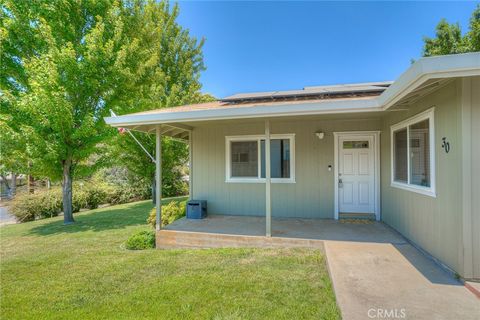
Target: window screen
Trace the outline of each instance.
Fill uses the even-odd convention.
[[[290,178],[291,175],[290,170],[290,139],[272,139],[271,142],[271,178]],[[261,177],[265,179],[265,140],[261,140]]]
[[[430,155],[429,132],[429,119],[424,120],[409,126],[410,152],[410,184],[428,187],[430,187]]]
[[[258,145],[257,141],[231,141],[231,177],[258,177]]]
[[[407,128],[406,128],[393,132],[394,138],[393,136],[394,147],[393,145],[394,153],[394,179],[395,181],[407,183],[408,181],[408,162],[407,155],[408,157],[407,146]]]

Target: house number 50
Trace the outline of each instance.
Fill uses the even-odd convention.
[[[449,153],[450,149],[450,145],[448,141],[446,141],[446,137],[443,137],[442,140],[442,148],[444,148],[445,152],[448,153]]]

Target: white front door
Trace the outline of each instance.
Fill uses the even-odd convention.
[[[374,135],[364,135],[340,134],[338,137],[338,162],[337,166],[338,170],[338,213],[375,213],[375,191],[376,193],[375,178],[375,142]]]

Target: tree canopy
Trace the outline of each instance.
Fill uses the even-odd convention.
[[[424,39],[423,56],[430,56],[452,54],[480,51],[480,6],[479,4],[472,14],[469,25],[469,29],[463,36],[460,25],[458,23],[452,24],[448,23],[444,18],[440,21],[436,28],[436,36],[433,38],[425,37]]]
[[[106,126],[103,119],[111,109],[120,114],[176,105],[203,99],[199,77],[204,68],[202,50],[203,40],[198,41],[176,22],[179,11],[177,4],[171,7],[167,1],[117,0],[100,0],[22,1],[6,0],[1,6],[2,21],[1,26],[2,43],[1,48],[1,122],[10,128],[12,134],[25,140],[27,157],[32,160],[32,169],[40,175],[56,180],[62,180],[64,195],[64,211],[65,223],[73,222],[71,203],[72,193],[72,178],[90,172],[102,164],[105,147],[111,139],[117,139],[115,130]]]

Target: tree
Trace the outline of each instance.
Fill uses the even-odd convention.
[[[64,223],[74,223],[72,212],[72,178],[88,173],[103,162],[97,157],[103,153],[102,146],[113,137],[115,130],[107,127],[102,118],[108,114],[108,109],[114,109],[117,113],[144,110],[165,101],[174,104],[180,96],[198,96],[199,84],[192,79],[171,76],[181,71],[178,67],[203,69],[201,46],[195,39],[189,37],[187,42],[177,43],[171,41],[171,34],[160,37],[174,23],[173,34],[186,34],[174,21],[178,12],[176,5],[171,11],[168,2],[142,1],[85,0],[81,1],[69,0],[51,2],[36,0],[27,2],[8,0],[2,6],[2,52],[2,91],[14,92],[15,99],[3,104],[2,113],[12,115],[19,124],[18,130],[27,140],[28,155],[33,161],[33,170],[54,180],[62,180]],[[174,81],[192,82],[187,92],[180,92],[187,87]],[[159,55],[174,50],[183,54]],[[170,90],[166,96],[165,90]]]
[[[182,178],[184,174],[183,169],[187,165],[189,152],[186,144],[168,137],[162,137],[162,196],[176,196],[185,193],[186,189],[186,185]],[[124,166],[134,174],[137,179],[141,179],[145,184],[150,185],[154,183],[155,169],[154,163],[135,141],[127,134],[118,134],[111,145],[111,159],[116,159],[115,163],[120,166]],[[135,136],[151,155],[154,155],[155,145],[155,139],[153,135],[142,133],[134,133]],[[214,101],[213,97],[209,95],[202,95],[195,99],[187,100],[191,103]]]
[[[424,37],[424,41],[423,56],[430,56],[452,54],[480,51],[480,6],[479,4],[472,14],[469,26],[469,31],[464,35],[462,35],[461,29],[458,23],[454,24],[450,24],[443,18],[436,27],[436,37],[434,38]]]
[[[154,66],[150,77],[142,79],[142,89],[129,96],[121,112],[126,113],[143,111],[160,108],[177,106],[185,104],[205,102],[215,100],[212,96],[199,93],[201,84],[199,80],[200,74],[204,69],[202,50],[203,40],[198,41],[190,36],[188,30],[183,29],[176,21],[179,13],[179,8],[176,4],[171,10],[147,2],[146,7],[134,6],[131,10],[136,13],[130,15],[133,19],[128,22],[131,30],[135,30],[139,47],[150,46],[150,66]],[[162,191],[165,196],[172,196],[184,192],[185,182],[181,179],[183,174],[182,169],[188,161],[188,150],[185,144],[164,136],[162,143]],[[125,166],[147,185],[151,184],[154,178],[155,167],[150,159],[128,134],[118,135],[111,144],[113,153],[112,158],[117,160],[118,165]],[[155,139],[151,135],[140,133],[135,133],[136,137],[153,156],[155,148]]]
[[[13,196],[16,192],[16,178],[18,173],[28,173],[28,159],[26,155],[25,142],[22,136],[14,130],[11,127],[8,123],[10,119],[0,115],[0,130],[1,134],[0,139],[0,175],[6,183],[7,188],[10,190]],[[11,174],[11,183],[9,186],[7,179],[7,174]]]

